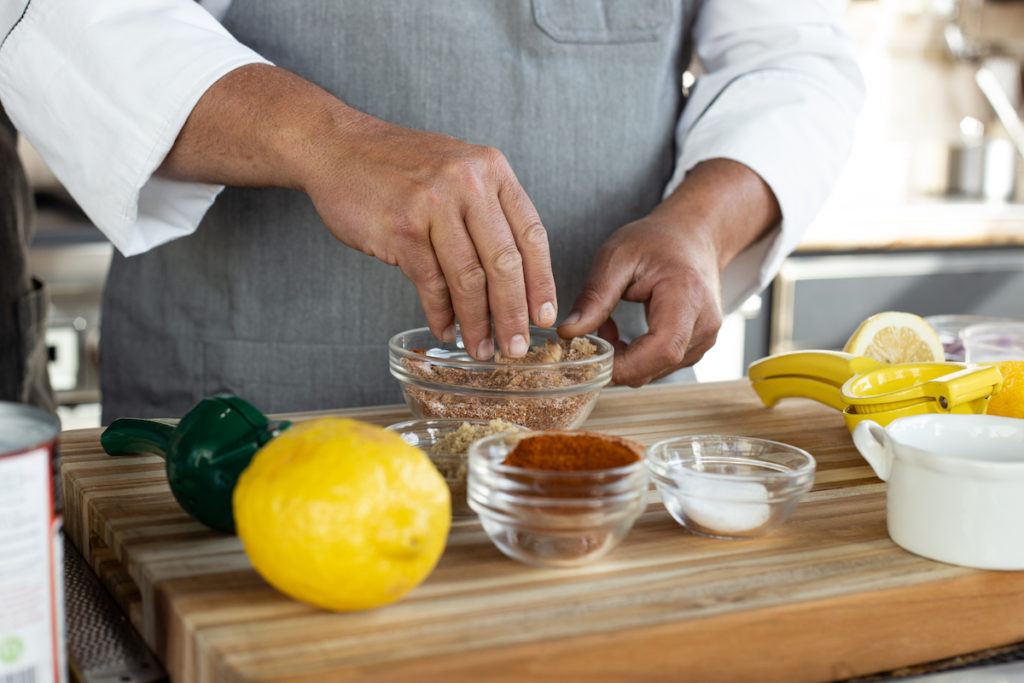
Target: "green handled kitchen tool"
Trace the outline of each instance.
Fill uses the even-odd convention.
[[[109,455],[140,454],[154,454],[165,458],[169,485],[175,497],[184,510],[201,522],[217,530],[234,533],[235,527],[232,509],[232,495],[237,479],[259,448],[290,426],[287,421],[272,422],[261,412],[243,399],[229,394],[220,394],[200,400],[179,422],[125,418],[114,420],[101,436],[101,444]]]

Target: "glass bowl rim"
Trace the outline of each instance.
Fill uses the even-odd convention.
[[[444,433],[456,433],[463,423],[468,423],[472,425],[488,425],[493,419],[481,418],[412,418],[384,426],[385,430],[401,436],[405,433],[418,432],[422,429],[408,429],[412,427],[421,425],[423,429],[429,428],[431,423],[442,423],[446,426],[450,426],[454,428]],[[468,447],[466,452],[462,454],[437,454],[425,450],[426,455],[433,460],[456,460],[468,462]],[[527,427],[509,422],[518,429],[498,433],[500,434],[532,431]],[[410,444],[418,448],[418,444]]]
[[[669,478],[673,468],[667,467],[665,460],[655,455],[671,445],[692,443],[708,439],[741,441],[781,449],[800,458],[802,462],[797,468],[784,471],[770,470],[756,474],[728,474],[691,470],[695,476],[715,481],[748,482],[798,482],[816,472],[816,461],[812,455],[804,449],[786,443],[763,438],[734,435],[712,434],[697,434],[664,438],[654,443],[645,449],[643,461],[651,473],[662,478]],[[744,460],[753,463],[763,463],[764,461],[750,457],[738,456],[736,460]],[[680,458],[681,462],[694,461],[698,458]]]
[[[978,314],[936,314],[922,317],[933,328],[941,327],[950,332],[954,326],[961,329],[977,324],[999,324],[1024,322],[1024,319],[1005,316]]]
[[[477,372],[481,372],[512,368],[520,372],[543,369],[547,370],[569,368],[593,365],[599,365],[611,360],[614,354],[614,348],[610,342],[592,334],[579,335],[594,344],[598,349],[596,356],[580,359],[559,361],[552,363],[499,363],[494,361],[464,360],[434,357],[412,351],[401,346],[401,340],[416,334],[434,335],[427,326],[407,330],[397,333],[388,340],[389,353],[394,357],[409,358],[417,360],[425,359],[435,364]],[[555,328],[542,328],[530,325],[531,340],[536,332],[547,339],[552,336],[560,339]],[[435,338],[437,345],[457,344],[461,337],[456,323],[456,342],[443,342]]]
[[[468,423],[472,425],[488,425],[494,418],[411,418],[386,425],[383,428],[389,431],[400,433],[415,425],[422,425],[426,427],[431,423],[442,423],[453,426],[456,432],[462,423]],[[524,426],[509,422],[506,419],[505,422],[519,428],[508,432],[501,433],[508,433],[516,431],[534,431]]]
[[[959,336],[965,347],[973,341],[983,343],[993,337],[1000,335],[1017,337],[1024,332],[1024,321],[1019,320],[1004,322],[981,322],[968,325],[960,329]]]
[[[596,475],[622,475],[626,477],[638,471],[644,471],[645,452],[642,446],[636,442],[624,437],[587,430],[561,429],[552,429],[532,430],[526,429],[521,432],[505,432],[488,436],[473,442],[466,453],[472,471],[474,462],[482,458],[486,465],[486,469],[496,473],[516,475],[528,475],[538,477],[542,480],[551,480],[555,481],[573,476]],[[520,439],[553,434],[558,435],[587,435],[627,442],[630,449],[638,456],[638,461],[618,467],[587,470],[547,470],[507,465],[487,459],[482,453],[480,458],[474,459],[473,454],[480,449],[485,442],[495,441],[512,434]]]

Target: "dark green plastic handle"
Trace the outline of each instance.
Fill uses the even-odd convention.
[[[169,486],[176,499],[185,511],[211,528],[230,533],[235,531],[232,504],[232,493],[238,478],[258,449],[291,425],[287,422],[270,422],[263,413],[239,397],[227,393],[201,399],[180,421],[122,418],[114,421],[101,435],[101,444],[109,455],[140,454],[154,454],[164,458]]]
[[[113,421],[101,435],[101,444],[104,450],[111,455],[140,454],[151,454],[166,458],[171,437],[177,422],[172,423],[132,418],[122,418]]]

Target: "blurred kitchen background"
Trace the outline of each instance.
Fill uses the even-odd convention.
[[[851,159],[831,199],[769,290],[752,298],[725,323],[716,346],[697,366],[698,377],[704,381],[741,378],[750,362],[770,353],[801,348],[840,348],[861,319],[883,310],[904,310],[922,315],[983,314],[1024,318],[1024,127],[1021,123],[1022,66],[1024,62],[1024,0],[853,0],[848,6],[848,28],[859,45],[867,94]],[[52,296],[48,335],[51,380],[61,405],[60,415],[66,429],[99,425],[99,328],[101,292],[112,247],[77,207],[32,149],[22,140],[19,147],[38,201],[38,225],[30,256],[33,274],[47,282]]]

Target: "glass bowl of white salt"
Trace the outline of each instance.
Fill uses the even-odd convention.
[[[665,439],[650,446],[645,452],[645,463],[666,508],[675,520],[691,532],[715,538],[746,538],[760,536],[779,526],[788,518],[803,494],[810,489],[814,482],[815,460],[808,452],[787,444],[749,437],[721,435],[694,435]]]

